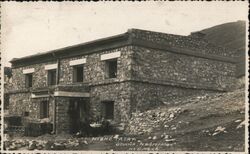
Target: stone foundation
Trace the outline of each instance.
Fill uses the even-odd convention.
[[[132,90],[131,104],[132,104],[131,108],[133,109],[132,112],[141,111],[156,107],[156,106],[163,105],[169,102],[173,102],[174,100],[178,100],[186,97],[202,95],[208,93],[212,93],[216,91],[213,91],[201,90],[195,89],[178,87],[165,85],[161,85],[152,83],[134,82],[133,82],[131,90]]]

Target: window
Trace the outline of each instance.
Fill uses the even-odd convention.
[[[114,119],[114,102],[112,101],[104,101],[103,103],[102,101],[103,110],[102,114],[105,119]]]
[[[83,65],[76,65],[78,66],[74,66],[73,69],[73,82],[83,82],[84,74],[84,69]]]
[[[40,118],[43,119],[44,118],[48,118],[49,116],[49,102],[47,101],[43,101],[41,102],[40,103]]]
[[[4,94],[4,110],[8,110],[9,108],[9,101],[10,97],[9,99],[9,94]]]
[[[52,85],[56,85],[56,69],[52,69],[54,70],[48,70],[48,81],[47,81],[49,86]]]
[[[25,111],[24,113],[23,111],[23,116],[26,117],[30,116],[29,115],[29,112]]]
[[[25,87],[28,88],[32,87],[32,79],[33,81],[32,77],[33,79],[32,73],[28,74],[25,74]]]
[[[104,61],[106,62],[106,77],[109,78],[116,78],[117,76],[117,59],[111,59],[113,60],[108,60]]]

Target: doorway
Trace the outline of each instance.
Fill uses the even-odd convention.
[[[81,123],[85,122],[89,120],[89,116],[88,111],[89,111],[88,102],[85,100],[81,98],[71,98],[69,102],[69,108],[68,112],[70,121],[70,133],[74,134],[81,131]]]

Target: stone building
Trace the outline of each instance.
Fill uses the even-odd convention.
[[[74,126],[74,122],[78,121],[86,117],[91,120],[95,120],[101,117],[112,120],[117,123],[128,121],[132,112],[144,110],[167,101],[178,98],[213,91],[227,91],[233,89],[235,80],[235,57],[238,56],[236,52],[217,47],[203,39],[201,34],[194,33],[188,36],[182,36],[155,32],[135,29],[130,29],[126,33],[77,45],[12,60],[12,69],[13,75],[12,86],[8,92],[9,96],[9,113],[13,115],[18,115],[38,119],[48,118],[53,125],[56,133],[69,132],[71,126]]]

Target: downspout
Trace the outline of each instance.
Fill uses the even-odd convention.
[[[59,85],[60,77],[60,60],[58,57],[57,62],[57,68],[56,77],[57,75],[56,81],[56,85]],[[54,130],[52,130],[56,133],[54,134],[57,134],[56,129],[56,112],[57,114],[56,110],[57,106],[57,102],[55,98],[54,100],[54,122],[53,120],[54,124],[53,123],[54,127]]]
[[[57,106],[57,102],[54,96],[53,107],[53,134],[54,134],[58,133],[56,131],[56,119],[57,111],[56,113]],[[60,84],[59,83],[60,77],[60,60],[61,59],[57,58],[57,62],[56,77],[56,85]],[[56,58],[54,53],[51,55]]]

